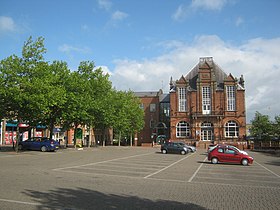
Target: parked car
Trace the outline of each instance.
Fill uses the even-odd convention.
[[[179,142],[180,145],[181,143],[181,145],[186,147],[187,148],[189,152],[195,152],[196,151],[196,147],[189,145],[188,145],[183,142]]]
[[[224,145],[226,146],[218,146],[216,147],[208,153],[208,160],[212,162],[213,164],[217,164],[219,162],[238,163],[244,165],[253,164],[253,157],[249,156],[232,147],[228,147],[228,145]]]
[[[218,146],[220,145],[218,144],[210,144],[208,147],[207,153],[208,152],[209,153],[210,152]]]
[[[249,154],[245,151],[241,150],[238,148],[232,145],[222,144],[217,144],[215,145],[209,145],[208,148],[208,152],[207,150],[208,154],[210,152],[217,147],[225,147],[234,149],[240,152],[241,153],[246,154],[244,155],[248,155]]]
[[[189,151],[187,147],[178,142],[167,142],[161,145],[161,151],[163,154],[170,153],[176,153],[184,155],[188,153]]]
[[[20,141],[18,145],[18,149],[21,150],[25,150],[23,149],[30,150],[39,150],[43,152],[50,151],[55,151],[59,149],[59,142],[49,138],[45,137],[33,137],[24,141]]]
[[[244,154],[247,155],[249,154],[245,151],[243,150],[241,150],[238,148],[232,145],[225,145],[229,148],[232,148],[238,151],[239,152]]]

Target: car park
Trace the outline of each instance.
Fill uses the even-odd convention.
[[[227,163],[238,163],[244,165],[253,164],[253,157],[250,156],[241,152],[235,148],[231,147],[228,147],[228,145],[221,146],[221,145],[216,147],[209,152],[208,153],[208,160],[212,162],[213,164],[217,164],[218,162]]]
[[[184,155],[188,153],[189,152],[188,148],[184,145],[183,145],[179,142],[168,142],[161,145],[161,151],[163,154],[170,153],[175,153]]]
[[[43,152],[50,151],[55,151],[59,149],[59,142],[55,140],[45,137],[33,137],[24,141],[20,141],[18,145],[18,149],[21,150],[38,150]]]

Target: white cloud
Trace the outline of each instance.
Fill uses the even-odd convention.
[[[190,7],[196,9],[214,10],[220,10],[224,7],[227,2],[227,0],[193,0]]]
[[[193,1],[189,4],[188,5],[184,4],[179,5],[177,9],[172,16],[173,19],[177,21],[181,21],[183,20],[190,15],[194,14],[199,10],[204,9],[202,10],[219,11],[227,4],[228,0],[191,0]]]
[[[114,86],[118,89],[138,91],[153,91],[162,88],[168,93],[170,77],[172,76],[174,80],[179,79],[182,75],[186,75],[198,62],[200,57],[207,56],[211,56],[214,60],[227,74],[231,73],[237,78],[244,74],[246,92],[247,118],[248,122],[252,119],[255,112],[259,111],[263,114],[267,114],[273,117],[279,114],[279,102],[280,90],[278,87],[278,80],[280,73],[280,66],[279,62],[280,52],[277,47],[280,46],[280,38],[270,39],[264,39],[260,38],[247,41],[244,45],[233,45],[222,40],[218,36],[212,35],[201,36],[196,37],[192,43],[185,43],[172,40],[169,42],[160,43],[160,47],[167,47],[171,50],[167,53],[151,59],[141,60],[131,60],[127,59],[115,61],[115,68],[111,77]]]
[[[90,53],[91,52],[90,48],[86,47],[75,47],[71,45],[65,44],[64,44],[58,47],[59,52],[60,51],[66,53],[76,52],[86,54],[86,53]]]
[[[0,17],[0,32],[11,32],[16,30],[16,25],[14,21],[11,17],[1,16]]]
[[[188,14],[189,12],[189,8],[183,5],[179,5],[177,9],[173,15],[172,16],[173,19],[177,21],[184,20]]]
[[[108,0],[98,0],[98,4],[101,9],[106,9],[104,10],[109,11],[110,10],[112,6],[112,2]]]
[[[120,21],[122,21],[128,17],[128,14],[119,10],[114,10],[113,7],[113,3],[111,1],[107,0],[98,0],[98,4],[100,8],[106,10],[111,16],[109,21],[108,21],[106,25],[110,27],[112,26],[116,27]]]
[[[103,72],[103,73],[107,74],[112,75],[112,73],[107,66],[96,66],[96,68],[94,69],[101,68]]]
[[[237,27],[241,25],[244,21],[242,17],[238,17],[235,22],[235,24]]]
[[[128,18],[128,14],[125,13],[120,11],[115,11],[112,15],[112,20],[119,21],[120,21],[126,18],[127,16]]]

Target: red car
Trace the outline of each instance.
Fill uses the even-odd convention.
[[[253,162],[253,157],[252,157],[241,152],[233,148],[231,148],[224,146],[225,147],[221,146],[213,149],[213,150],[208,153],[208,160],[215,164],[219,162],[238,163],[244,165],[252,164]]]

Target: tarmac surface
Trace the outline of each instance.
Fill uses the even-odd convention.
[[[0,176],[0,209],[120,209],[279,209],[280,203],[280,157],[272,154],[247,151],[254,159],[253,165],[245,166],[234,164],[212,164],[207,160],[206,151],[202,150],[185,155],[173,154],[160,154],[160,148],[126,147],[109,147],[85,148],[81,150],[72,148],[62,149],[56,152],[25,151],[17,153],[7,148],[0,149],[0,163],[1,167]]]

